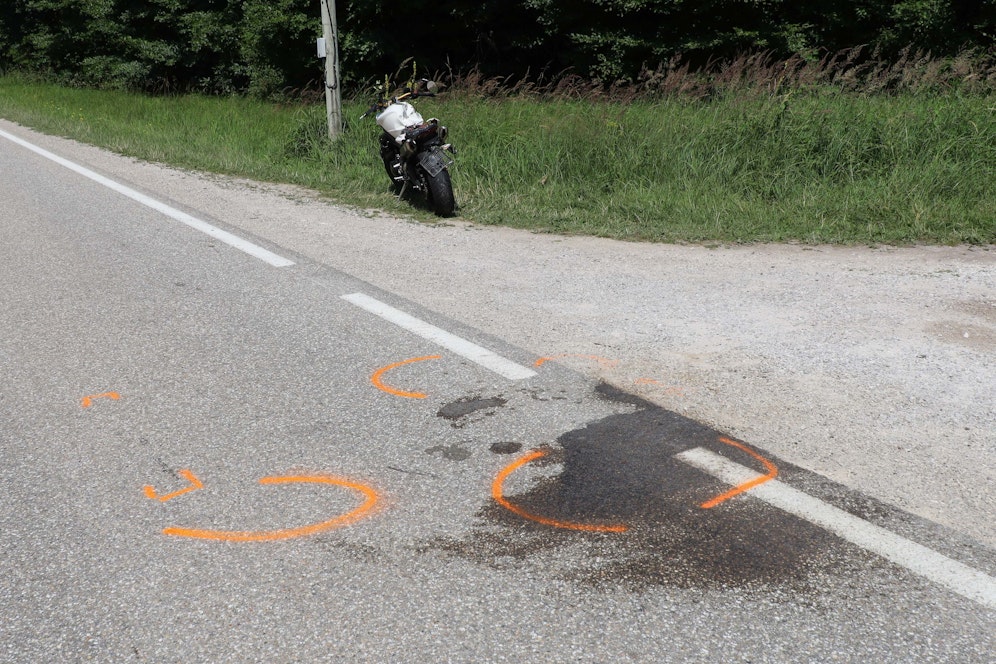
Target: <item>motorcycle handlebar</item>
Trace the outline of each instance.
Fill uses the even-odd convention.
[[[415,90],[409,90],[400,95],[386,99],[381,99],[376,102],[359,117],[363,119],[371,114],[377,112],[391,103],[396,103],[404,100],[408,98],[429,97],[435,97],[438,93],[427,91],[426,92]]]

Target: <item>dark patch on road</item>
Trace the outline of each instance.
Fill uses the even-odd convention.
[[[155,459],[159,465],[163,473],[172,478],[178,480],[183,480],[177,469],[176,469],[159,457],[155,457]],[[139,441],[141,441],[143,445],[147,445],[148,441],[143,438]]]
[[[513,454],[522,450],[522,443],[507,441],[505,442],[500,442],[494,443],[489,447],[490,451],[496,454]]]
[[[444,458],[456,461],[462,461],[468,459],[473,454],[470,450],[455,444],[450,446],[439,445],[425,449],[425,453],[430,454],[441,453]]]
[[[466,397],[442,406],[437,413],[437,416],[450,420],[452,428],[462,428],[472,422],[480,420],[469,417],[475,413],[483,411],[483,417],[494,415],[496,411],[507,403],[507,399],[500,396],[487,398],[477,397]]]
[[[627,392],[611,384],[604,382],[600,382],[595,389],[595,394],[606,400],[633,405],[641,409],[651,409],[656,407],[652,403],[640,397]]]
[[[491,565],[506,555],[514,558],[572,545],[587,547],[591,552],[557,572],[560,576],[597,585],[711,587],[770,585],[808,586],[811,576],[839,564],[845,552],[851,561],[858,550],[820,528],[743,494],[708,510],[699,505],[731,487],[672,457],[677,453],[700,446],[764,473],[762,464],[741,451],[720,442],[720,432],[604,383],[595,390],[603,398],[638,407],[634,412],[612,415],[561,435],[556,441],[562,454],[535,463],[562,463],[561,473],[537,483],[527,492],[505,496],[527,512],[563,522],[628,525],[626,533],[589,533],[554,528],[526,520],[491,502],[480,514],[493,524],[462,540],[437,540],[430,547]],[[493,526],[502,527],[496,536]]]
[[[535,400],[540,401],[563,400],[568,400],[568,396],[564,396],[567,390],[560,390],[560,393],[555,395],[551,395],[544,390],[537,388],[525,388],[518,391],[528,395]]]
[[[480,410],[491,409],[495,409],[505,405],[508,401],[501,397],[482,398],[478,397],[466,397],[445,405],[441,407],[437,414],[440,417],[452,420],[458,419]]]

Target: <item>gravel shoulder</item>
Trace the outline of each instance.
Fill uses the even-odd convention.
[[[996,246],[890,248],[766,245],[707,247],[630,243],[594,238],[545,235],[456,221],[432,225],[339,207],[305,190],[172,169],[138,161],[0,121],[2,128],[149,194],[343,271],[542,356],[564,355],[562,362],[734,436],[786,460],[996,547],[996,407]]]

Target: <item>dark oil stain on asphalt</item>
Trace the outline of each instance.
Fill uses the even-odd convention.
[[[551,454],[534,465],[562,463],[560,475],[540,481],[528,492],[507,497],[523,510],[552,519],[578,523],[627,524],[626,533],[589,533],[554,528],[523,519],[491,501],[481,513],[493,526],[480,528],[464,539],[439,539],[429,542],[422,550],[434,549],[500,568],[502,559],[520,560],[555,549],[578,544],[590,550],[579,563],[557,571],[563,577],[593,585],[622,585],[632,588],[659,586],[719,588],[733,586],[780,585],[809,588],[819,574],[838,573],[857,557],[867,562],[870,557],[814,525],[745,495],[706,510],[699,505],[731,487],[672,457],[693,447],[704,447],[764,473],[757,461],[718,440],[720,432],[603,383],[595,389],[602,398],[635,406],[634,412],[613,415],[561,435]]]
[[[486,411],[485,415],[493,414],[496,410],[507,403],[507,399],[499,396],[490,398],[472,397],[466,397],[442,406],[437,413],[437,416],[450,420],[453,427],[460,428],[465,424],[468,416],[478,411]]]
[[[509,441],[502,442],[496,442],[489,446],[490,451],[496,454],[514,454],[520,452],[522,448],[522,444],[520,443]]]
[[[428,448],[424,451],[429,454],[441,453],[444,458],[455,461],[462,461],[471,457],[472,453],[469,449],[461,447],[455,444],[450,446],[439,445]]]

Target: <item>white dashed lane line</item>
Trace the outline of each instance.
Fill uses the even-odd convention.
[[[286,267],[294,265],[294,262],[233,234],[221,229],[86,168],[52,153],[0,129],[0,136],[114,191],[158,212],[265,262],[275,267]]]
[[[511,361],[489,350],[399,310],[362,293],[354,293],[341,296],[345,300],[394,324],[480,365],[510,380],[521,380],[537,375],[535,371]]]

